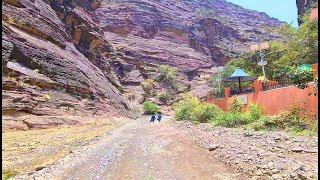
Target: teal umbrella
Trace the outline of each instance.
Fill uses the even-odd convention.
[[[257,79],[257,77],[253,76],[251,76],[243,71],[243,70],[239,68],[234,71],[234,72],[231,76],[224,79],[223,80],[223,81],[232,82],[239,82],[239,89],[241,93],[241,81],[252,81]]]
[[[298,66],[299,68],[305,70],[312,69],[311,64],[302,64]]]

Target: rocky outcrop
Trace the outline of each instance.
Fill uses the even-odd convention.
[[[179,86],[184,86],[191,85],[191,89],[198,91],[202,88],[197,84],[205,82],[205,79],[196,77],[209,75],[214,73],[215,66],[222,65],[232,57],[237,56],[246,51],[249,44],[258,40],[267,41],[277,38],[278,35],[266,30],[265,26],[272,27],[278,26],[283,23],[276,19],[271,18],[264,13],[248,10],[236,5],[223,0],[207,1],[185,0],[181,1],[171,0],[160,1],[152,0],[140,0],[136,1],[128,0],[114,0],[111,2],[106,0],[102,0],[101,5],[95,11],[105,36],[114,48],[118,50],[121,55],[117,60],[119,66],[123,67],[123,75],[120,81],[123,84],[134,84],[130,79],[137,79],[137,77],[153,77],[155,70],[155,66],[159,64],[166,64],[179,69],[179,82],[184,82]],[[190,76],[190,74],[199,74],[196,76]],[[139,79],[134,82],[139,85]]]
[[[314,1],[315,0],[296,0],[297,7],[298,11],[298,24],[300,25],[302,22],[301,18],[305,13],[306,12],[311,8],[312,8]]]
[[[264,26],[274,27],[283,23],[276,19],[271,18],[264,13],[248,10],[222,0],[209,1],[185,0],[178,1],[174,0],[76,0],[3,0],[2,5],[2,50],[2,55],[3,115],[8,116],[25,113],[42,116],[52,115],[56,116],[63,115],[81,116],[90,114],[116,116],[117,115],[130,116],[133,103],[128,103],[126,99],[134,99],[138,102],[143,102],[140,82],[146,79],[156,77],[155,69],[158,64],[167,64],[178,69],[178,81],[180,89],[187,89],[198,93],[204,87],[205,77],[215,72],[217,65],[222,65],[231,57],[237,56],[245,51],[249,43],[257,41],[257,35],[262,40],[269,41],[279,36],[265,30]]]
[[[98,115],[115,116],[132,116],[131,107],[111,81],[114,77],[110,73],[111,55],[113,49],[103,35],[93,11],[100,3],[94,0],[74,1],[40,1],[19,0],[13,1],[7,0],[2,3],[2,71],[2,110],[3,116],[15,116],[21,114],[31,114],[41,116],[49,115],[60,116],[76,116]]]

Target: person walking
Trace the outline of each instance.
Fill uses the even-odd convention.
[[[160,122],[162,118],[162,114],[163,113],[159,112],[156,114],[158,115],[157,120]]]
[[[152,113],[151,119],[150,122],[153,122],[153,124],[156,118],[155,113]]]

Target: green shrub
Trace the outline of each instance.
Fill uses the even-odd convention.
[[[171,94],[167,93],[161,93],[159,96],[159,100],[163,102],[167,102],[172,99],[172,98]]]
[[[194,114],[195,110],[199,104],[199,103],[198,99],[192,96],[188,96],[183,100],[177,103],[175,109],[175,119],[178,120],[193,120],[194,118]]]
[[[294,68],[289,73],[289,78],[293,83],[296,86],[301,89],[304,89],[308,87],[307,84],[314,80],[313,76],[313,72],[312,69],[308,69]]]
[[[280,129],[284,129],[283,130],[289,127],[296,126],[301,124],[300,119],[297,115],[289,111],[281,111],[280,114],[275,117],[273,123],[274,121],[275,126]]]
[[[273,116],[263,116],[261,117],[260,117],[258,121],[256,121],[249,125],[253,128],[253,129],[257,131],[266,130],[274,130],[278,127],[277,126],[275,119],[277,117]]]
[[[213,120],[213,124],[216,126],[231,127],[238,127],[242,125],[247,124],[247,119],[243,117],[240,113],[236,113],[228,112],[222,115],[218,116]]]
[[[222,110],[217,106],[213,104],[203,103],[205,104],[200,104],[197,98],[190,96],[181,101],[176,105],[175,112],[175,118],[178,120],[188,120],[193,122],[206,123],[210,121],[213,121],[222,114]]]
[[[144,113],[148,115],[153,113],[157,112],[159,108],[158,105],[155,104],[150,102],[151,101],[146,100],[143,104],[143,107]]]
[[[202,104],[196,107],[195,110],[193,117],[195,121],[197,121],[201,123],[206,123],[213,120],[218,117],[222,114],[222,110],[217,106],[213,104],[209,104],[205,103],[207,104]]]
[[[263,130],[284,130],[292,132],[301,132],[306,130],[309,129],[313,131],[317,131],[317,129],[313,128],[316,126],[315,125],[311,123],[306,123],[298,116],[294,113],[290,111],[281,111],[278,115],[274,116],[263,116],[259,118],[259,120],[254,122],[250,125],[253,129],[258,131]]]
[[[249,106],[249,110],[247,111],[249,115],[249,118],[248,118],[252,123],[252,121],[256,121],[259,120],[259,119],[262,115],[262,110],[260,106],[254,103],[250,103]]]
[[[232,96],[231,102],[229,106],[229,111],[235,114],[240,113],[242,112],[242,108],[240,107],[242,107],[240,103],[239,103],[237,98],[235,95],[233,98]]]
[[[143,89],[146,93],[151,94],[154,89],[154,80],[149,78],[150,79],[147,79],[141,82],[141,85]]]
[[[158,81],[171,81],[176,79],[176,74],[177,70],[176,69],[171,67],[168,65],[159,65],[157,68],[158,75],[156,79]]]

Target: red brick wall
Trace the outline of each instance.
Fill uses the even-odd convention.
[[[248,104],[252,102],[256,103],[256,104],[260,105],[264,113],[271,115],[278,114],[282,110],[287,110],[291,104],[297,104],[302,107],[302,106],[308,110],[314,112],[318,113],[318,97],[313,95],[309,96],[309,92],[313,92],[314,90],[312,87],[313,83],[311,83],[309,88],[303,89],[303,90],[293,86],[265,91],[261,91],[249,94],[247,94]],[[228,109],[228,102],[230,98],[224,98],[208,101],[209,103],[213,103],[225,111],[229,110]],[[305,104],[301,103],[303,102],[308,102]]]

